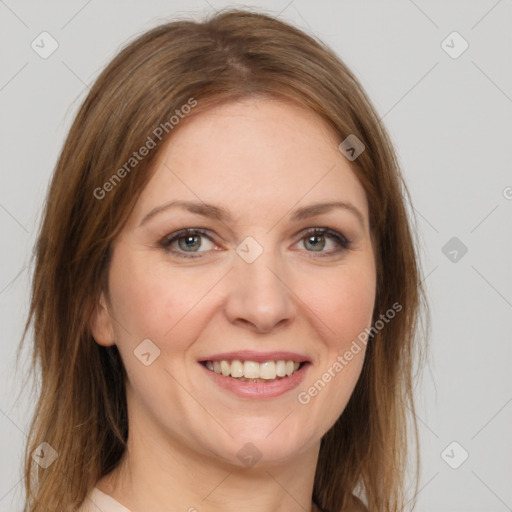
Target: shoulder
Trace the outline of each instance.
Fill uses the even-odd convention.
[[[96,512],[99,510],[95,502],[95,494],[96,496],[95,488],[93,488],[86,496],[80,507],[75,511],[78,512]]]
[[[95,486],[89,493],[80,507],[76,512],[131,512],[127,508],[122,505],[111,496],[104,493]]]
[[[78,509],[76,509],[76,512],[96,512],[93,507],[93,505],[91,499],[91,493],[89,493],[84,500]]]

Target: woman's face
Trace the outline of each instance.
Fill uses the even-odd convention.
[[[157,443],[161,451],[167,446],[232,464],[242,465],[283,462],[314,448],[343,411],[356,384],[364,360],[365,346],[358,341],[358,353],[352,341],[371,324],[376,288],[374,255],[370,237],[367,199],[363,189],[338,148],[339,142],[316,115],[290,103],[254,98],[208,110],[183,121],[161,152],[154,176],[143,191],[130,218],[114,244],[110,269],[108,313],[100,312],[93,320],[93,333],[98,344],[117,344],[128,374],[127,388],[130,428],[145,433],[146,444]],[[260,372],[263,383],[244,382],[215,372],[219,366],[223,372]],[[272,376],[298,366],[277,361],[305,362],[296,374],[272,380]],[[341,207],[322,207],[332,203],[344,203]]]

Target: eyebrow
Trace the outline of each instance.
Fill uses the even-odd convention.
[[[202,216],[215,219],[224,222],[230,222],[233,218],[230,212],[222,207],[217,206],[201,202],[178,200],[174,200],[156,207],[146,214],[138,226],[141,226],[157,215],[172,208],[181,208]],[[365,219],[362,213],[353,204],[343,201],[333,201],[335,202],[317,203],[299,208],[294,212],[291,218],[292,221],[299,221],[325,213],[337,208],[347,210],[355,215],[364,229],[365,225]]]

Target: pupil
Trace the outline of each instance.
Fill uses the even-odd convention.
[[[185,240],[185,246],[181,248],[198,248],[200,245],[197,240],[199,239],[199,237],[190,235],[190,236],[183,237],[179,240]],[[193,247],[196,246],[198,247]]]
[[[314,247],[312,248],[316,248],[320,247],[321,250],[324,247],[325,243],[325,242],[321,244],[318,240],[318,239],[322,238],[321,236],[317,235],[313,235],[308,238],[308,243],[309,243]],[[314,240],[313,242],[311,241],[316,239],[317,241],[315,242]]]

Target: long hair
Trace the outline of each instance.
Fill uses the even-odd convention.
[[[365,144],[366,150],[350,164],[367,195],[377,271],[377,286],[373,322],[397,302],[403,310],[369,341],[362,371],[347,407],[322,439],[312,498],[326,511],[347,511],[352,493],[359,493],[371,512],[397,512],[403,505],[408,432],[418,435],[414,414],[413,389],[422,301],[426,298],[421,283],[416,242],[406,206],[408,193],[390,138],[358,80],[334,52],[312,36],[272,16],[245,10],[224,10],[203,21],[180,20],[162,24],[141,35],[124,47],[97,78],[76,116],[60,154],[48,192],[35,252],[31,304],[21,344],[33,326],[32,374],[40,376],[41,387],[25,452],[25,512],[75,511],[99,479],[116,467],[126,448],[128,425],[124,369],[117,347],[101,347],[92,337],[88,323],[106,283],[112,241],[122,228],[154,170],[154,163],[166,141],[180,127],[170,119],[188,108],[192,116],[211,106],[253,96],[265,96],[290,100],[310,109],[327,122],[340,141],[353,134]],[[35,464],[32,454],[43,443],[48,443],[59,455],[46,469]],[[126,166],[135,151],[149,143],[148,136],[156,144],[146,157]],[[412,411],[412,423],[408,422],[407,408]]]

